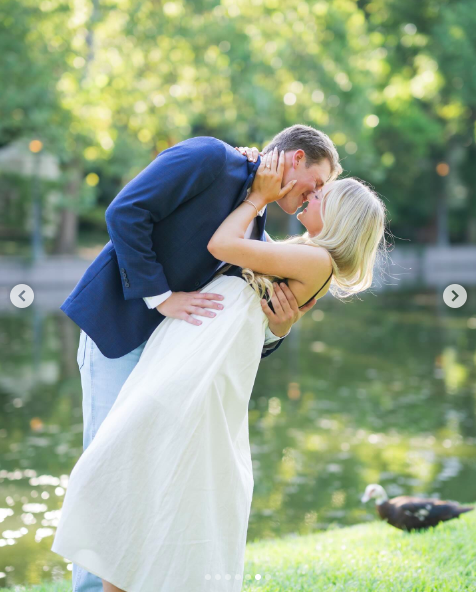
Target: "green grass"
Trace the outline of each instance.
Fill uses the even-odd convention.
[[[53,583],[46,583],[41,585],[21,586],[16,586],[13,588],[0,588],[0,592],[23,592],[27,591],[42,592],[71,592],[72,588],[71,581],[69,580],[64,580],[64,581]]]
[[[365,592],[476,592],[476,510],[444,524],[421,533],[404,533],[382,522],[375,522],[327,531],[312,535],[260,541],[247,544],[243,592],[258,589],[263,592],[322,592],[326,591]],[[72,586],[68,581],[49,585],[25,587],[16,587],[15,591],[56,592],[70,592]],[[3,588],[0,592],[12,592]]]

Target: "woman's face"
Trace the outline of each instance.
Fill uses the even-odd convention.
[[[322,229],[323,225],[322,217],[324,210],[322,203],[323,198],[328,192],[333,182],[329,182],[322,188],[310,194],[309,195],[309,199],[307,207],[298,214],[297,218],[307,230],[311,238],[319,234]]]

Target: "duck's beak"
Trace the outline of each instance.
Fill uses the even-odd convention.
[[[367,494],[364,494],[361,499],[361,502],[364,503],[368,502],[370,498]]]

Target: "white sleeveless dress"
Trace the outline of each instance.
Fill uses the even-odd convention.
[[[239,592],[242,587],[247,530],[254,485],[248,431],[248,404],[259,365],[268,320],[261,308],[259,295],[240,277],[219,275],[199,291],[224,294],[224,310],[215,310],[216,318],[198,317],[203,325],[197,326],[172,318],[165,319],[149,338],[137,365],[123,386],[114,404],[93,440],[75,465],[71,474],[53,544],[52,551],[127,592]]]

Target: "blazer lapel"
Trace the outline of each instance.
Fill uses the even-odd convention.
[[[266,237],[264,233],[265,231],[265,227],[267,212],[267,207],[266,207],[262,216],[256,216],[259,239],[259,240],[264,241],[266,240]]]
[[[248,168],[248,177],[237,199],[237,203],[236,207],[242,203],[246,197],[248,190],[251,186],[253,182],[256,172],[259,167],[262,158],[258,155],[258,160],[255,162],[247,162]],[[264,212],[263,216],[256,216],[259,240],[265,241],[266,239],[264,232],[267,212],[267,207]]]
[[[247,162],[248,168],[248,176],[244,185],[237,199],[235,208],[239,206],[244,200],[247,194],[248,189],[251,187],[257,170],[260,164],[261,157],[259,155],[257,162]],[[241,267],[235,265],[227,264],[215,272],[214,276],[221,274],[241,277]],[[256,216],[259,240],[263,241],[267,240],[264,233],[266,219],[267,207],[262,216]]]
[[[234,209],[240,205],[245,198],[248,190],[251,186],[253,182],[255,175],[260,163],[260,157],[259,155],[257,162],[251,162],[247,161],[248,171],[248,176],[238,197],[236,201],[236,205]]]

